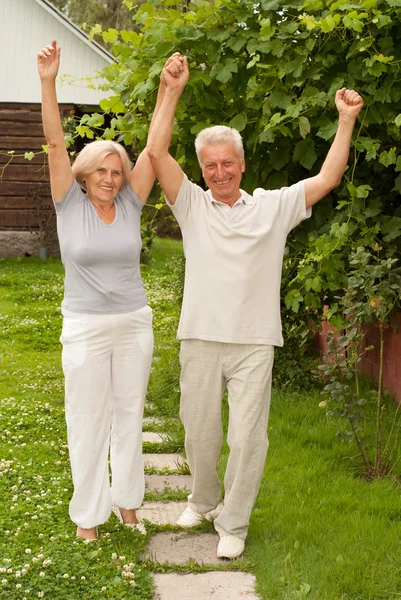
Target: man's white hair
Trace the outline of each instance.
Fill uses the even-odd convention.
[[[201,151],[205,146],[218,144],[219,143],[232,143],[238,156],[243,159],[244,157],[244,149],[241,135],[236,129],[231,127],[218,125],[206,128],[200,131],[195,140],[195,149],[199,163],[202,167],[201,160]]]

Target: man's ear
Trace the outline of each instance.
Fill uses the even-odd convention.
[[[243,157],[241,160],[241,172],[244,173],[245,171],[245,160]]]

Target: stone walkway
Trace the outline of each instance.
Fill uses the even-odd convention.
[[[156,533],[149,542],[146,558],[161,565],[168,565],[169,570],[177,566],[176,573],[153,573],[156,589],[154,600],[231,600],[261,600],[254,590],[256,578],[248,572],[230,570],[230,560],[216,558],[218,539],[217,533],[192,532],[188,530],[177,529]],[[152,473],[146,475],[146,488],[148,492],[158,492],[183,490],[190,493],[192,480],[191,475],[179,474],[188,470],[184,457],[178,454],[144,454],[145,471]],[[144,504],[137,512],[138,517],[160,525],[175,525],[176,521],[187,505],[186,501],[158,502],[144,502]],[[146,430],[143,434],[143,442],[162,443],[164,439],[162,434]],[[207,567],[207,572],[183,573],[183,566],[193,567],[197,564],[201,567]],[[146,419],[147,428],[152,427],[152,419]],[[158,419],[154,424],[160,426],[162,420]]]

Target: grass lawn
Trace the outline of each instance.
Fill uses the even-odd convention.
[[[63,408],[63,382],[60,364],[60,313],[63,273],[60,261],[50,260],[45,263],[30,259],[0,260],[0,596],[10,600],[45,598],[53,600],[88,600],[100,598],[146,600],[152,598],[152,583],[146,564],[140,561],[146,542],[140,534],[124,531],[113,516],[100,529],[100,542],[88,545],[75,538],[75,529],[68,517],[68,502],[72,491]],[[393,600],[401,598],[401,488],[393,482],[384,480],[368,483],[357,476],[359,465],[352,446],[345,446],[335,436],[338,424],[326,418],[318,405],[322,398],[318,391],[306,394],[273,392],[269,432],[270,446],[263,482],[252,517],[244,559],[233,564],[255,572],[259,592],[264,600],[304,598],[318,600]],[[182,250],[179,242],[156,240],[151,265],[143,267],[142,271],[150,303],[154,310],[155,354],[148,392],[148,414],[165,417],[170,437],[162,451],[175,451],[183,446],[183,431],[174,418],[178,416],[178,344],[175,337],[179,308]],[[219,466],[222,475],[226,463],[228,449],[225,445]],[[223,412],[227,421],[227,405]]]

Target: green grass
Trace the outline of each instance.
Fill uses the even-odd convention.
[[[142,553],[147,543],[140,535],[123,529],[113,516],[100,529],[101,536],[98,544],[86,544],[75,538],[75,530],[68,516],[71,482],[63,407],[63,382],[60,363],[60,303],[62,294],[63,270],[59,261],[51,260],[45,263],[31,259],[0,260],[0,498],[0,597],[16,600],[44,597],[53,600],[89,600],[97,598],[147,600],[152,598],[151,562],[143,562]],[[257,588],[263,600],[304,598],[316,600],[393,600],[401,598],[401,562],[399,558],[401,533],[401,491],[399,485],[390,480],[366,481],[359,476],[360,464],[353,445],[343,445],[335,435],[340,422],[325,417],[325,411],[318,406],[322,398],[318,392],[294,393],[275,390],[272,397],[269,433],[270,445],[262,486],[253,512],[244,558],[229,566],[253,571],[257,579]],[[154,308],[155,355],[149,387],[147,414],[165,419],[149,429],[169,434],[163,450],[175,451],[183,446],[183,430],[178,420],[179,386],[178,343],[175,338],[181,292],[182,256],[181,243],[156,239],[153,251],[153,262],[142,269],[150,304]],[[148,495],[147,499],[182,500],[185,494],[167,491]],[[223,475],[229,449],[225,444],[218,471]],[[150,532],[170,528],[150,526]],[[145,448],[155,450],[155,444],[147,444]],[[225,404],[224,421],[228,417]]]

